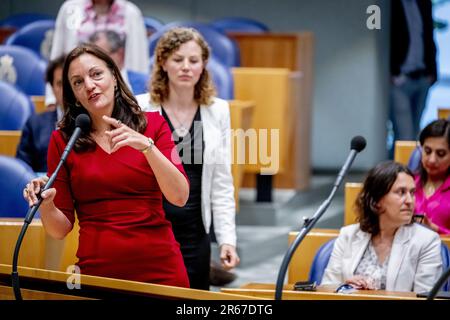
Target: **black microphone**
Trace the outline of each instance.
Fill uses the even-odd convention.
[[[90,117],[86,114],[79,114],[75,120],[75,129],[61,156],[61,158],[54,172],[37,196],[38,202],[31,207],[27,213],[20,233],[16,245],[13,257],[12,270],[12,287],[13,287],[16,300],[22,300],[21,291],[20,293],[19,277],[17,269],[18,259],[21,244],[25,235],[27,229],[43,200],[41,196],[42,192],[51,188],[56,178],[59,171],[73,147],[77,139],[78,139],[82,132],[89,133],[91,122]]]
[[[352,138],[350,146],[351,150],[350,153],[347,158],[346,161],[338,174],[338,175],[334,184],[335,187],[339,187],[345,175],[349,169],[353,161],[357,154],[358,153],[362,151],[366,146],[366,141],[364,137],[360,136],[356,136]]]
[[[366,147],[366,141],[364,137],[360,136],[355,136],[351,141],[351,151],[337,177],[329,196],[321,205],[311,218],[305,219],[302,228],[288,250],[284,258],[278,274],[275,293],[275,300],[281,300],[283,285],[288,266],[295,251],[308,232],[310,231],[329,206],[337,191],[337,190],[350,167],[356,155]]]

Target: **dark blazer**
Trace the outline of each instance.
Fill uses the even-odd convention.
[[[33,115],[28,119],[23,128],[20,142],[17,149],[16,157],[23,160],[31,166],[35,172],[47,172],[47,151],[50,138],[52,132],[55,128],[57,120],[57,111],[55,110]]]
[[[391,44],[390,65],[391,75],[395,76],[400,74],[400,68],[406,58],[410,40],[409,38],[408,27],[405,14],[401,0],[391,0]],[[430,0],[417,0],[417,4],[422,17],[423,25],[424,55],[424,60],[427,74],[433,76],[437,80],[436,57],[436,48],[433,37],[432,4]]]

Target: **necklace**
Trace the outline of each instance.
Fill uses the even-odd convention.
[[[174,121],[175,119],[178,125],[176,126],[174,126],[174,130],[179,137],[184,137],[189,132],[189,128],[186,126],[185,126],[183,121],[180,121],[176,114],[172,109],[170,112],[170,113],[173,117]],[[167,114],[167,109],[165,109],[165,110]]]

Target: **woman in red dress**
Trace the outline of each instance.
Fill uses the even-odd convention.
[[[125,84],[117,67],[109,56],[94,45],[82,45],[69,52],[63,71],[63,100],[66,111],[58,130],[53,132],[48,151],[48,177],[53,173],[67,142],[74,130],[74,118],[83,112],[90,116],[92,125],[89,134],[82,134],[75,144],[74,151],[70,153],[52,188],[42,193],[43,202],[40,208],[41,218],[46,231],[54,238],[63,239],[72,229],[76,210],[80,227],[78,257],[78,264],[83,274],[186,287],[189,283],[179,246],[174,237],[170,223],[166,220],[162,206],[162,195],[174,205],[183,206],[188,199],[189,187],[187,179],[174,145],[168,125],[158,113],[143,113]],[[36,194],[44,183],[43,179],[35,179],[25,188],[24,195],[31,205],[37,201]]]

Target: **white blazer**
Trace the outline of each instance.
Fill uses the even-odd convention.
[[[386,286],[386,291],[411,291],[418,292],[429,291],[437,281],[442,272],[441,241],[438,234],[418,224],[415,223],[410,225],[400,227],[396,232],[392,246],[388,264]],[[358,224],[353,224],[342,228],[338,238],[335,242],[333,250],[322,280],[322,285],[337,285],[341,284],[346,280],[352,277],[368,245],[371,238],[371,234],[361,231]]]
[[[203,159],[201,200],[202,216],[205,231],[209,234],[212,216],[214,220],[214,229],[217,241],[219,245],[226,244],[236,246],[235,205],[233,180],[231,172],[231,154],[230,115],[228,102],[218,98],[214,98],[213,102],[210,106],[200,105],[200,111],[203,128],[203,137],[205,146]],[[139,104],[144,111],[157,112],[161,112],[161,106],[151,104],[149,93],[136,96]]]

